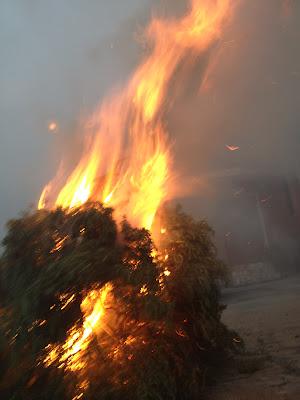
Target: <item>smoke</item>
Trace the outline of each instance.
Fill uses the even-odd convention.
[[[135,39],[136,33],[143,24],[144,14],[149,14],[146,10],[148,0],[104,1],[92,0],[88,2],[73,0],[42,2],[34,0],[3,0],[0,5],[0,35],[1,59],[0,78],[1,95],[0,102],[0,172],[1,192],[0,213],[0,237],[5,222],[30,204],[36,204],[42,187],[54,174],[59,164],[62,153],[80,146],[80,142],[75,139],[81,135],[79,122],[94,109],[102,97],[115,85],[122,82],[136,63],[139,57],[138,45]],[[58,129],[49,132],[48,126],[51,121],[55,121]],[[76,151],[72,151],[72,156],[76,157]]]
[[[234,229],[239,231],[237,235],[244,238],[246,244],[261,233],[254,199],[252,207],[245,207],[251,195],[245,189],[249,176],[255,176],[256,184],[272,188],[272,181],[291,174],[300,177],[299,153],[300,149],[300,116],[299,112],[300,96],[300,4],[296,1],[265,0],[239,1],[221,41],[214,46],[209,53],[206,60],[200,60],[191,73],[189,86],[181,98],[175,102],[173,110],[169,116],[169,129],[175,137],[176,165],[182,176],[182,188],[188,181],[192,186],[189,196],[180,199],[186,208],[196,216],[207,218],[217,232],[225,233]],[[236,151],[229,151],[228,145],[236,146]],[[236,195],[241,189],[245,191]]]
[[[42,187],[55,173],[62,153],[71,148],[74,159],[80,150],[80,122],[112,88],[122,84],[138,62],[144,50],[139,40],[143,27],[151,16],[151,11],[167,16],[180,15],[188,4],[182,0],[160,0],[92,1],[86,2],[65,0],[43,3],[33,0],[4,0],[0,6],[0,40],[2,49],[0,83],[1,88],[0,111],[1,136],[0,171],[1,192],[0,225],[29,204],[36,202]],[[243,171],[255,170],[259,174],[284,174],[290,170],[300,172],[298,159],[300,118],[298,110],[300,102],[300,55],[299,50],[300,28],[300,4],[292,0],[240,0],[222,38],[190,72],[190,79],[185,88],[173,102],[173,107],[166,120],[174,144],[176,172],[182,176],[181,183],[182,190],[192,182],[194,200],[185,203],[198,214],[205,217],[209,211],[206,202],[214,198],[221,198],[226,190],[214,177],[224,175],[224,171],[236,169]],[[48,123],[56,120],[58,127],[57,132],[49,132]],[[238,151],[230,152],[225,145],[239,146]]]
[[[216,232],[220,254],[229,263],[262,256],[264,243],[262,224],[259,217],[256,203],[275,195],[265,203],[260,203],[266,217],[273,208],[272,218],[267,219],[271,247],[281,248],[285,256],[281,267],[287,267],[289,257],[297,260],[299,247],[297,233],[300,229],[294,228],[294,234],[286,225],[295,226],[297,218],[288,214],[285,208],[285,194],[280,180],[290,175],[300,177],[299,153],[300,149],[300,116],[299,112],[300,96],[300,5],[298,1],[255,0],[253,1],[240,1],[221,41],[210,50],[206,60],[200,60],[191,73],[190,82],[182,97],[175,102],[173,110],[169,116],[169,129],[176,138],[176,165],[182,176],[181,185],[185,189],[188,181],[191,189],[188,197],[184,191],[179,201],[195,216],[208,219]],[[225,245],[234,248],[235,259],[229,256]],[[230,151],[227,145],[236,147],[236,151]]]
[[[177,133],[177,161],[188,174],[200,176],[209,172],[232,168],[239,168],[246,171],[253,170],[263,173],[281,174],[290,171],[300,172],[298,159],[300,140],[299,134],[300,122],[299,106],[300,102],[300,54],[299,50],[300,30],[300,3],[295,1],[268,0],[264,1],[255,0],[250,2],[240,1],[232,20],[221,41],[211,52],[207,70],[204,75],[198,74],[198,83],[193,73],[194,90],[178,103],[171,118],[170,130]],[[240,146],[238,151],[232,152],[227,150],[226,145]]]

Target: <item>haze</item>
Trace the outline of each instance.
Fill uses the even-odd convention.
[[[115,0],[63,1],[40,2],[33,0],[5,0],[0,3],[0,37],[1,53],[0,86],[1,90],[0,105],[0,187],[1,198],[0,221],[2,232],[6,221],[31,204],[35,205],[42,187],[55,173],[62,153],[74,145],[75,135],[80,136],[80,122],[99,102],[110,89],[123,83],[142,55],[138,39],[153,7],[171,15],[182,12],[186,1]],[[195,70],[168,118],[170,134],[175,141],[176,168],[181,176],[191,177],[196,181],[229,168],[255,169],[263,173],[284,174],[288,171],[299,172],[298,156],[299,152],[300,56],[299,52],[300,32],[300,3],[290,0],[241,1],[221,41],[212,50],[204,64],[209,66],[209,74],[202,66]],[[195,185],[193,195],[201,199],[203,187]],[[229,152],[225,145],[239,146],[238,152]],[[58,128],[50,132],[48,126],[54,120]]]

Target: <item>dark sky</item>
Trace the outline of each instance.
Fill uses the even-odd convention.
[[[6,220],[37,201],[41,188],[54,174],[62,153],[73,145],[75,135],[80,135],[80,122],[99,102],[111,88],[123,82],[137,63],[141,55],[138,38],[152,8],[163,8],[165,14],[178,14],[185,4],[185,0],[54,0],[50,1],[26,0],[1,0],[0,5],[0,185],[0,234]],[[174,111],[167,117],[171,136],[175,139],[176,168],[179,172],[196,178],[228,168],[256,169],[266,172],[281,174],[288,170],[299,172],[300,128],[300,2],[296,0],[242,0],[221,40],[209,54],[206,60],[200,60],[186,84],[186,90],[174,105]],[[54,133],[49,132],[48,125],[53,119],[58,123],[58,130]],[[227,144],[240,146],[240,150],[232,153],[225,149]],[[208,63],[210,73],[203,84],[204,66]]]

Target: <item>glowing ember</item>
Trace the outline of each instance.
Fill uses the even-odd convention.
[[[226,146],[229,151],[236,151],[240,149],[240,147],[239,146],[227,145]]]
[[[60,301],[63,302],[63,305],[61,306],[61,310],[63,310],[68,307],[68,305],[72,303],[75,299],[75,295],[73,293],[71,296],[65,295],[60,296]]]
[[[50,253],[54,253],[61,250],[63,247],[65,242],[67,241],[68,237],[68,236],[63,237],[61,240],[59,237],[55,244],[54,248],[50,251]]]
[[[58,128],[58,126],[56,122],[54,121],[53,121],[49,123],[48,126],[48,130],[51,132],[56,132]]]

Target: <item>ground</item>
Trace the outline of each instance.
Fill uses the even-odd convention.
[[[222,381],[211,395],[211,400],[300,400],[300,275],[285,279],[238,288],[224,289],[223,302],[228,305],[223,317],[224,322],[239,333],[244,339],[246,347],[245,354],[236,358]]]

